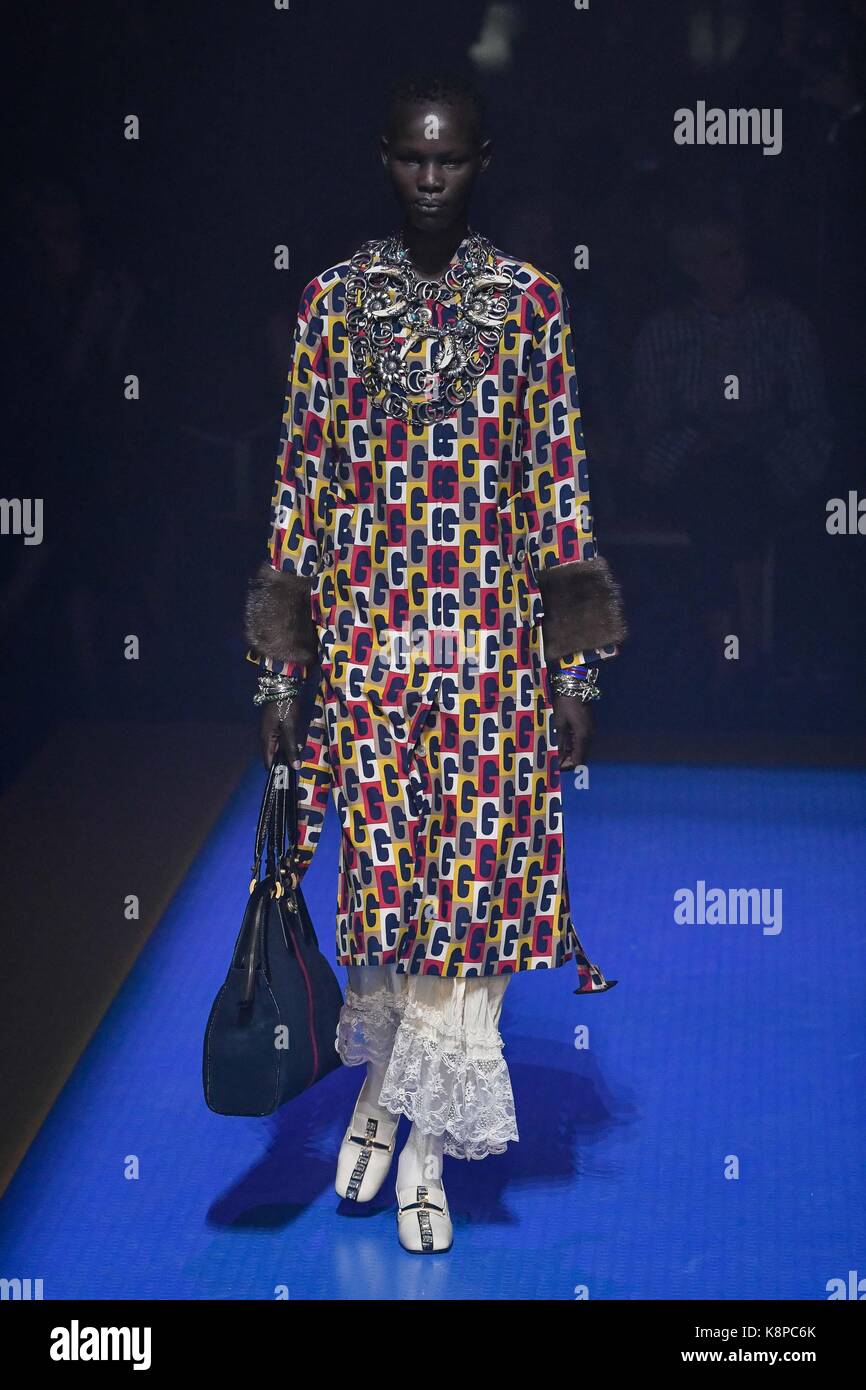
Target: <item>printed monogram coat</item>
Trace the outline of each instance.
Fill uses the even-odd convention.
[[[582,991],[608,988],[602,972],[586,957],[573,920],[565,863],[562,801],[547,663],[613,656],[626,632],[618,588],[594,539],[570,326],[562,287],[554,278],[493,248],[495,264],[508,263],[515,275],[497,353],[458,412],[435,424],[417,425],[390,417],[369,398],[353,364],[346,322],[348,261],[330,268],[307,284],[300,303],[273,500],[269,553],[251,586],[247,604],[248,658],[265,670],[288,673],[315,667],[318,683],[300,779],[297,868],[302,877],[314,851],[331,793],[342,825],[337,912],[337,956],[344,965],[397,963],[398,971],[467,977],[558,967],[575,958]],[[419,340],[409,357],[429,369],[430,339]],[[453,304],[431,301],[437,324],[455,313]]]

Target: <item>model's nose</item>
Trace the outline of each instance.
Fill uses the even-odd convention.
[[[442,190],[443,185],[443,181],[435,165],[431,162],[428,166],[422,166],[419,172],[418,187],[419,192],[430,193]]]

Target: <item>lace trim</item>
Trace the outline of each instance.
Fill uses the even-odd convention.
[[[477,1159],[506,1151],[507,1143],[518,1141],[514,1101],[507,1064],[501,1054],[501,1041],[491,1048],[496,1057],[478,1055],[470,1056],[462,1049],[456,1051],[442,1045],[439,1039],[418,1031],[406,1020],[398,1028],[379,1103],[395,1114],[403,1113],[424,1132],[444,1136],[443,1152],[456,1158]]]
[[[444,1012],[383,988],[362,996],[348,987],[334,1045],[347,1066],[369,1062],[387,1069],[379,1100],[392,1114],[405,1114],[422,1132],[442,1135],[444,1153],[460,1159],[477,1159],[505,1152],[508,1142],[518,1142],[514,1099],[501,1036],[497,1028],[473,1028],[452,1022]]]
[[[501,1056],[504,1044],[499,1029],[488,1027],[475,1028],[453,1023],[442,1010],[410,999],[405,1006],[404,1016],[407,1026],[411,1026],[422,1035],[436,1040],[443,1050],[464,1053],[474,1060],[497,1061]]]
[[[390,1059],[395,1034],[405,1007],[405,995],[396,994],[384,987],[368,994],[360,995],[348,986],[344,996],[344,1004],[339,1016],[335,1047],[345,1064],[349,1066],[359,1065],[369,1061],[384,1068]]]

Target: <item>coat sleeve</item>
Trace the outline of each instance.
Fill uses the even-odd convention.
[[[523,492],[527,503],[527,548],[543,600],[542,631],[545,659],[553,667],[617,655],[618,645],[627,635],[620,590],[606,560],[597,554],[575,366],[574,346],[565,293],[559,281],[547,276],[540,283],[528,359],[522,415]]]
[[[331,401],[328,382],[327,349],[323,318],[316,312],[317,282],[312,281],[302,295],[294,337],[272,503],[268,555],[250,581],[245,614],[245,635],[250,648],[246,657],[264,671],[302,676],[318,656],[318,636],[312,612],[312,590],[323,563],[328,534]]]

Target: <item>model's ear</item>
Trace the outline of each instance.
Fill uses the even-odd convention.
[[[379,150],[381,162],[387,168],[390,156],[390,145],[387,138],[383,133],[379,140]]]
[[[493,149],[492,141],[487,139],[482,142],[480,150],[480,171],[486,170],[492,157]]]

